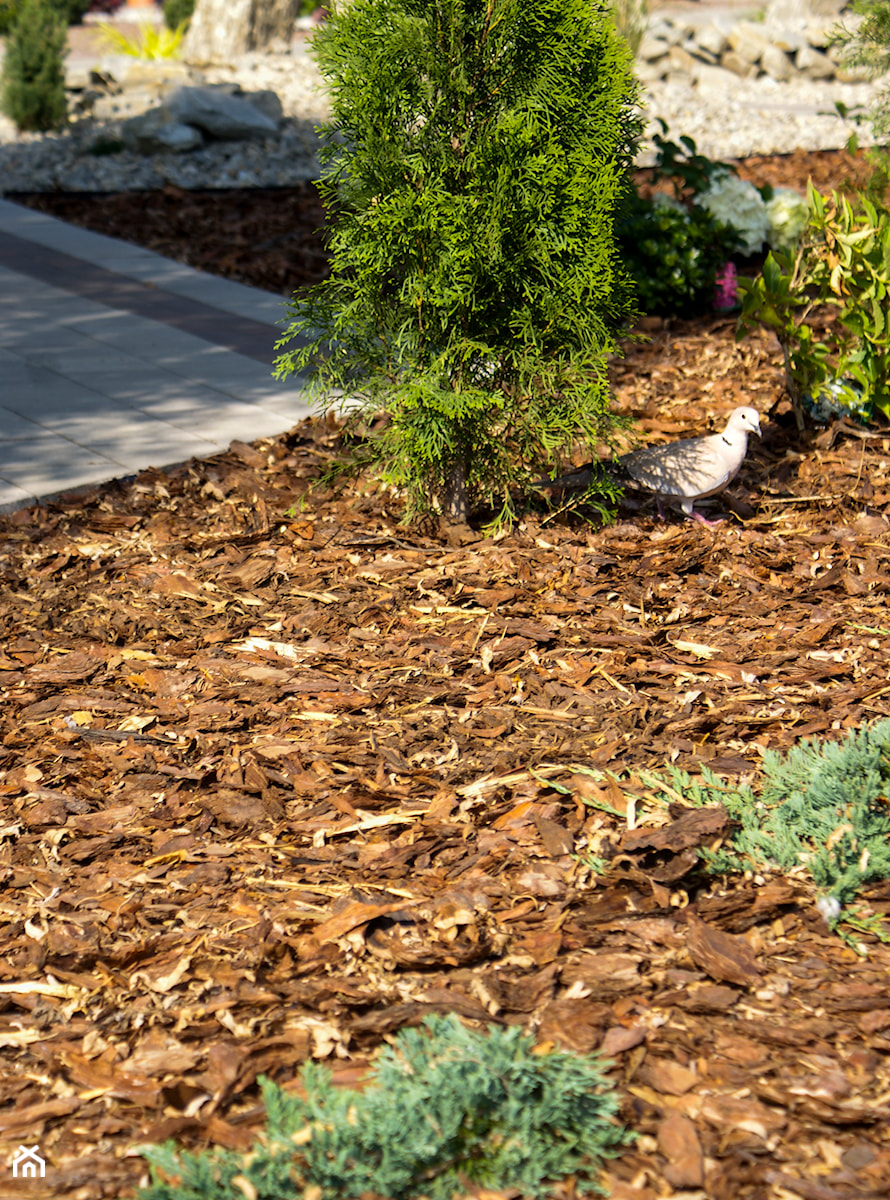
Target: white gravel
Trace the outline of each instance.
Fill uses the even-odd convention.
[[[299,43],[294,54],[244,56],[236,66],[195,72],[194,82],[237,82],[245,90],[272,88],[280,95],[286,118],[278,137],[261,142],[219,142],[187,154],[170,153],[148,157],[127,151],[95,154],[97,139],[112,143],[117,139],[120,120],[81,120],[63,134],[17,134],[11,122],[0,117],[0,194],[47,190],[112,192],[158,188],[170,184],[185,188],[283,187],[318,177],[316,123],[327,115],[326,97],[314,62]],[[675,80],[652,84],[646,94],[646,117],[666,119],[672,139],[684,134],[694,139],[700,152],[712,157],[732,157],[843,147],[855,127],[839,117],[833,107],[838,100],[851,109],[869,105],[877,85],[804,82],[778,83],[768,78],[744,81],[729,75],[730,89],[715,93]],[[644,143],[641,164],[651,160],[651,152]],[[862,141],[867,142],[867,125],[858,130]]]
[[[840,117],[834,105],[839,102],[851,113],[868,110],[882,85],[878,83],[855,83],[799,81],[782,83],[764,76],[754,80],[734,79],[729,91],[712,92],[675,81],[664,81],[651,86],[646,95],[645,114],[651,124],[657,116],[667,121],[670,136],[675,142],[681,133],[694,139],[699,152],[713,158],[741,158],[753,155],[787,153],[795,149],[818,150],[842,148],[854,131],[863,145],[872,142],[869,122],[858,124]],[[652,157],[644,152],[641,161]]]

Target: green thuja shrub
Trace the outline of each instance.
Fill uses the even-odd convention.
[[[476,1186],[500,1190],[518,1188],[527,1198],[545,1197],[554,1182],[576,1175],[582,1194],[600,1190],[594,1179],[604,1156],[614,1153],[627,1136],[613,1121],[617,1106],[595,1059],[564,1052],[534,1053],[533,1039],[516,1028],[490,1028],[487,1035],[467,1029],[453,1016],[430,1016],[419,1029],[403,1029],[377,1059],[368,1085],[361,1093],[333,1087],[329,1070],[311,1062],[300,1073],[305,1099],[262,1081],[268,1124],[263,1137],[249,1153],[177,1154],[173,1146],[147,1150],[153,1183],[140,1193],[141,1200],[242,1200],[247,1193],[259,1200],[294,1200],[308,1185],[320,1189],[323,1200],[337,1200],[372,1193],[395,1200],[451,1200]]]
[[[67,119],[63,61],[67,27],[59,19],[50,0],[23,0],[7,42],[0,78],[0,109],[13,120],[20,131],[46,131],[64,124]]]
[[[19,0],[0,0],[0,36],[6,35],[12,27],[15,21],[19,4]]]
[[[515,517],[518,491],[531,496],[534,479],[558,469],[579,440],[591,447],[613,428],[605,361],[634,316],[630,285],[616,251],[614,208],[624,192],[638,126],[630,110],[636,91],[629,50],[617,33],[606,4],[577,0],[356,0],[338,8],[312,39],[330,93],[333,121],[322,129],[322,194],[331,212],[330,279],[294,298],[276,375],[311,368],[317,397],[328,403],[345,396],[348,427],[360,433],[353,462],[375,462],[386,481],[407,491],[407,519],[439,507],[451,520],[464,521],[473,505],[486,505],[498,524]],[[603,496],[612,492],[604,471]]]

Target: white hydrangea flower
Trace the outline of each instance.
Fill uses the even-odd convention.
[[[760,250],[768,235],[769,225],[765,204],[758,190],[750,182],[744,181],[729,172],[721,171],[713,177],[709,187],[695,198],[695,203],[709,212],[717,219],[736,230],[739,236],[739,249],[747,256]]]
[[[805,227],[808,217],[808,210],[806,200],[800,193],[788,188],[776,188],[772,197],[766,204],[766,209],[769,226],[767,241],[771,249],[793,249]]]

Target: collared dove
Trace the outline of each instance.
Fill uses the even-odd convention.
[[[682,440],[658,446],[644,447],[621,456],[619,462],[634,486],[654,493],[658,504],[659,517],[663,518],[665,502],[676,505],[690,518],[709,526],[718,523],[709,521],[694,509],[694,501],[721,493],[737,474],[746,455],[749,431],[761,435],[758,412],[750,407],[740,407],[733,410],[724,430],[720,433]]]
[[[653,493],[657,500],[659,516],[663,519],[665,503],[676,505],[690,518],[708,526],[720,523],[709,521],[694,509],[695,501],[721,492],[737,474],[746,455],[749,432],[761,434],[758,412],[750,407],[740,407],[733,410],[723,432],[635,450],[618,458],[618,469],[632,487]],[[537,486],[562,487],[583,487],[589,484],[592,472],[589,465],[553,480],[539,480]]]

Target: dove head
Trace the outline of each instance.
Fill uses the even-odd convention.
[[[731,436],[736,435],[743,435],[746,439],[749,432],[756,433],[759,438],[761,431],[758,412],[753,407],[738,407],[731,412],[724,434]]]

